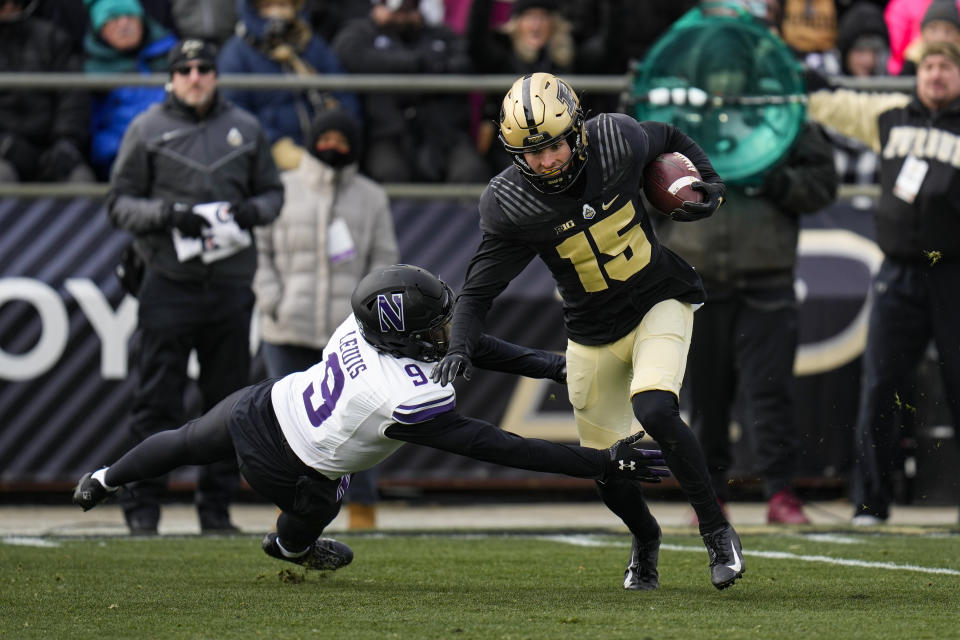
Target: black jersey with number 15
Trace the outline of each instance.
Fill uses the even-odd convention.
[[[569,338],[581,344],[594,345],[610,343],[630,332],[653,305],[670,297],[693,303],[704,301],[702,284],[694,269],[673,252],[659,244],[641,200],[643,168],[659,154],[677,151],[687,156],[698,168],[705,182],[720,181],[705,154],[689,137],[670,125],[657,122],[639,123],[627,115],[604,113],[586,122],[588,160],[579,184],[560,194],[543,194],[532,187],[512,164],[491,181],[480,199],[481,245],[469,266],[455,314],[452,350],[467,350],[492,301],[538,254],[555,277],[563,302],[565,324]]]

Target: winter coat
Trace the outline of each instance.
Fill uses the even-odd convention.
[[[118,151],[125,132],[132,120],[151,105],[165,100],[164,87],[130,86],[94,94],[91,112],[91,142],[90,157],[92,165],[101,179],[107,178]],[[92,31],[85,36],[84,47],[86,54],[84,69],[87,73],[149,73],[167,70],[166,54],[177,42],[176,37],[150,18],[144,17],[145,45],[133,54],[122,53],[111,47]]]
[[[226,258],[206,264],[198,257],[179,263],[174,248],[167,208],[169,203],[250,202],[256,207],[258,224],[267,224],[276,218],[283,203],[283,187],[259,124],[252,115],[220,98],[201,119],[171,94],[163,103],[153,105],[132,122],[124,138],[111,179],[111,186],[107,199],[107,212],[113,226],[134,234],[136,251],[144,260],[148,270],[155,270],[171,280],[211,283],[250,285],[256,269],[256,249],[250,246]]]
[[[64,138],[74,143],[78,149],[85,150],[88,137],[89,95],[82,91],[36,91],[2,90],[0,94],[0,133],[14,132],[36,147],[43,149]],[[76,73],[81,71],[81,59],[73,52],[68,35],[48,21],[38,18],[30,18],[16,23],[0,24],[0,72],[47,72]]]
[[[205,0],[201,2],[194,0],[171,0],[170,9],[180,38],[199,38],[220,45],[233,35],[237,20],[234,0]]]
[[[909,262],[960,261],[960,202],[957,197],[960,187],[960,98],[937,112],[932,112],[915,97],[904,94],[883,94],[838,90],[833,92],[819,91],[810,96],[809,107],[810,117],[847,135],[869,144],[881,157],[881,196],[876,213],[877,242],[886,257]],[[926,172],[912,203],[897,193],[895,186],[907,157],[927,163]]]
[[[334,49],[349,73],[396,74],[461,74],[471,72],[472,68],[466,49],[465,40],[444,25],[424,25],[414,39],[402,40],[378,26],[369,17],[350,21],[341,29],[333,43]],[[422,94],[414,92],[386,93],[377,92],[366,95],[364,117],[368,138],[401,137],[413,131],[418,142],[444,147],[448,141],[460,138],[469,128],[468,102],[462,94]]]
[[[261,123],[270,145],[287,136],[299,145],[304,146],[316,110],[312,102],[310,92],[301,90],[255,91],[223,89],[224,97],[255,115]],[[236,35],[227,40],[218,56],[217,66],[220,73],[290,74],[295,72],[291,67],[271,59],[266,48],[268,22],[258,15],[251,0],[239,0],[238,7],[242,35]],[[298,53],[299,58],[308,64],[319,74],[343,74],[344,70],[336,55],[325,41],[315,34],[310,36],[304,49]],[[361,118],[360,103],[354,94],[346,92],[331,92],[332,96],[344,107]]]
[[[832,145],[818,125],[806,123],[784,163],[769,171],[761,189],[728,185],[724,204],[713,216],[692,223],[668,222],[657,230],[661,241],[686,259],[699,273],[710,296],[716,297],[725,291],[759,290],[793,286],[799,231],[798,215],[817,212],[835,199],[839,181],[834,166]]]
[[[388,199],[383,189],[373,181],[357,172],[356,164],[337,171],[306,153],[297,168],[282,174],[286,197],[280,216],[272,225],[256,229],[259,258],[254,287],[261,319],[261,335],[266,342],[321,348],[325,346],[331,333],[351,312],[350,296],[362,277],[374,269],[398,262],[398,251]],[[328,254],[328,233],[331,223],[339,220],[346,224],[356,253],[348,259],[333,263]]]

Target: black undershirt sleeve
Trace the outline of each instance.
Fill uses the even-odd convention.
[[[562,355],[517,345],[486,334],[482,334],[472,355],[472,361],[475,366],[488,370],[514,374],[530,378],[541,378],[558,379],[565,365],[565,357]]]
[[[556,473],[585,478],[600,479],[605,469],[606,451],[573,445],[561,444],[534,438],[524,438],[478,419],[463,416],[453,410],[428,421],[411,425],[396,423],[386,428],[385,435],[392,439],[418,444],[465,456],[474,459],[527,470]]]

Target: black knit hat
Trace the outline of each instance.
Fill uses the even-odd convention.
[[[359,121],[350,112],[340,108],[332,108],[322,112],[314,118],[311,130],[311,148],[315,146],[317,140],[324,132],[335,130],[344,134],[348,141],[352,157],[359,157],[361,142],[361,133]]]
[[[957,7],[956,0],[934,0],[927,10],[923,17],[921,24],[921,28],[925,27],[929,22],[938,20],[950,23],[960,29],[960,14]]]
[[[559,9],[559,3],[555,0],[515,0],[511,11],[512,15],[516,16],[530,9],[537,8],[546,10],[550,12],[557,12]]]
[[[195,60],[213,65],[215,66],[217,53],[216,47],[212,44],[199,39],[184,39],[179,42],[169,51],[167,59],[171,72],[180,67],[184,66],[187,62]]]

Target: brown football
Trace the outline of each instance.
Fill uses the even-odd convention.
[[[694,189],[690,186],[693,182],[701,180],[701,176],[695,165],[685,156],[677,152],[672,152],[660,155],[647,165],[644,171],[644,193],[648,201],[662,213],[669,214],[675,209],[680,208],[684,201],[703,202],[703,193]]]

